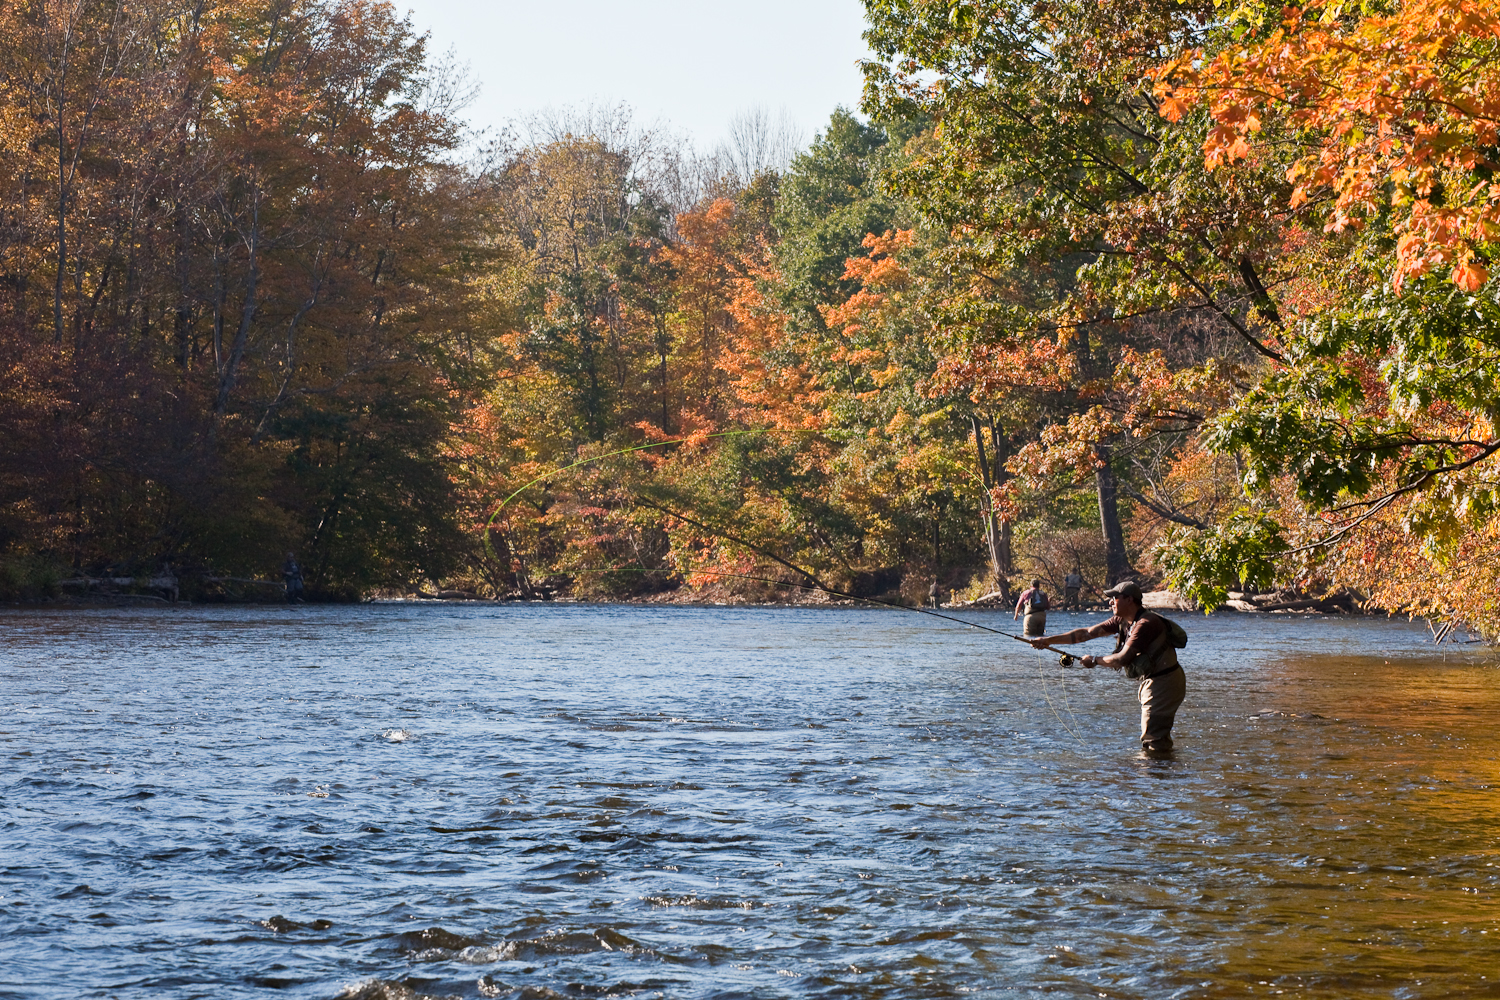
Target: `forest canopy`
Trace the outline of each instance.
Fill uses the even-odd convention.
[[[0,6],[0,595],[39,596],[70,575],[150,576],[168,567],[185,580],[274,579],[287,552],[298,554],[312,598],[455,591],[489,597],[777,599],[821,590],[922,601],[932,585],[976,598],[1038,575],[1055,589],[1076,565],[1094,589],[1127,577],[1176,588],[1210,609],[1240,590],[1331,594],[1500,634],[1499,309],[1494,282],[1500,10],[1472,0],[1282,5],[1171,0],[869,1],[863,107],[835,109],[808,144],[762,112],[737,118],[728,145],[708,155],[666,130],[638,126],[624,107],[565,110],[477,140],[461,116],[471,87],[392,4],[370,0],[46,1]]]

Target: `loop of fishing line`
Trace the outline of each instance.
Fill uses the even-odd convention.
[[[925,614],[969,627],[1008,637],[1032,645],[1028,638],[924,608],[846,593],[827,586],[812,573],[781,557],[759,551],[760,555],[766,555],[818,585],[810,586],[746,574],[706,570],[691,570],[690,574],[740,579],[814,592],[821,591],[835,597]],[[767,429],[741,429],[637,445],[586,458],[535,477],[522,485],[503,499],[487,521],[484,530],[484,548],[489,558],[497,558],[491,542],[491,531],[496,520],[514,499],[531,486],[585,465],[621,455],[668,445],[751,434],[767,433]],[[1044,699],[1060,726],[1081,745],[1087,745],[1077,731],[1065,722],[1053,703],[1047,687],[1043,660],[1038,662]],[[642,566],[623,566],[596,572],[654,572]],[[1067,700],[1065,669],[1062,684],[1065,707],[1076,724],[1078,720]],[[1062,654],[1058,661],[1064,669],[1077,659],[1070,654]],[[731,537],[730,540],[757,552],[754,546]],[[810,433],[810,429],[779,431],[785,433]],[[1033,651],[1040,655],[1042,651],[1033,646]],[[698,525],[713,533],[713,529]]]
[[[1065,710],[1076,727],[1081,725],[1071,706],[1066,683],[1067,672],[1066,668],[1073,663],[1078,662],[1078,658],[1070,654],[1064,653],[1059,656],[1059,664],[1062,669],[1060,681],[1064,706]],[[1085,742],[1074,732],[1075,737],[1081,743]]]
[[[1046,658],[1042,651],[1033,647],[1034,652],[1038,655],[1037,664],[1038,675],[1045,702],[1062,729],[1081,745],[1088,745],[1074,728],[1070,727],[1057,710],[1048,690],[1046,677],[1047,671]],[[1063,667],[1062,682],[1066,698],[1066,669],[1060,658],[1059,662]],[[1069,705],[1068,710],[1076,724],[1077,720]],[[1069,653],[1062,656],[1071,658]]]

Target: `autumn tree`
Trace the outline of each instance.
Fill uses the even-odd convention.
[[[493,193],[492,240],[516,250],[501,279],[489,287],[499,326],[488,357],[501,375],[494,388],[460,428],[461,482],[477,530],[489,540],[474,568],[493,586],[530,588],[530,565],[593,571],[615,558],[615,529],[585,524],[591,519],[628,519],[628,494],[601,483],[605,497],[579,494],[597,480],[581,475],[529,492],[492,528],[488,525],[499,499],[536,474],[563,468],[588,455],[639,443],[646,427],[665,436],[713,409],[719,377],[712,363],[723,308],[712,267],[697,267],[695,247],[712,236],[692,232],[695,216],[683,216],[690,235],[679,240],[675,207],[688,191],[702,190],[694,171],[660,135],[635,127],[624,109],[585,109],[531,122],[527,139],[501,157],[485,177]],[[636,539],[635,527],[622,521],[618,539]]]
[[[1129,351],[1165,350],[1173,365],[1193,367],[1217,356],[1248,365],[1277,360],[1281,318],[1275,300],[1278,229],[1260,209],[1267,194],[1285,183],[1273,172],[1225,180],[1201,165],[1202,120],[1171,123],[1159,115],[1151,73],[1164,56],[1212,33],[1217,14],[1214,4],[969,2],[944,9],[868,0],[874,58],[867,65],[866,109],[889,118],[931,119],[933,128],[895,179],[896,188],[921,210],[927,225],[946,233],[947,284],[934,320],[955,343],[950,386],[1007,417],[1019,443],[1029,437],[1053,455],[1011,460],[1039,491],[1057,477],[1056,457],[1072,454],[1077,477],[1092,481],[1110,580],[1130,571],[1120,511],[1122,484],[1140,473],[1131,458],[1141,440],[1121,423],[1132,402],[1108,391]],[[1188,405],[1137,427],[1187,436],[1209,412]],[[1016,500],[1014,487],[996,497],[1004,505]]]
[[[455,88],[427,65],[424,39],[383,2],[270,2],[8,5],[0,38],[7,142],[19,155],[0,168],[12,228],[1,251],[13,293],[13,324],[29,369],[52,378],[54,467],[27,483],[36,519],[61,533],[27,542],[81,569],[157,567],[162,560],[250,573],[274,567],[289,547],[301,551],[314,591],[345,594],[442,571],[455,539],[439,447],[455,390],[477,377],[467,358],[468,283],[492,256],[478,243],[474,180],[450,159],[460,139]],[[5,458],[14,469],[29,461],[17,446]]]
[[[1160,68],[1158,89],[1168,118],[1211,114],[1213,127],[1201,144],[1205,161],[1218,175],[1235,179],[1274,163],[1285,172],[1289,191],[1274,208],[1302,226],[1300,258],[1310,278],[1284,340],[1283,364],[1265,375],[1216,421],[1209,442],[1219,452],[1240,456],[1256,507],[1211,533],[1181,538],[1176,569],[1182,583],[1211,605],[1247,574],[1294,574],[1301,582],[1356,585],[1382,605],[1500,631],[1494,598],[1500,567],[1481,539],[1494,537],[1497,513],[1494,481],[1497,308],[1490,267],[1497,204],[1494,109],[1500,63],[1500,21],[1488,5],[1457,0],[1416,0],[1356,11],[1319,2],[1284,11],[1247,8],[1237,14],[1238,45],[1191,53]]]

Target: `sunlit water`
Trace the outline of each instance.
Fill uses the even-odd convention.
[[[1110,672],[1067,669],[1013,641],[894,611],[606,607],[389,606],[0,612],[0,997],[943,997],[957,995],[1162,998],[1500,996],[1500,789],[1500,669],[1478,646],[1438,656],[1420,627],[1388,621],[1185,615],[1189,693],[1169,760],[1141,756],[1132,685]],[[1052,630],[1099,618],[1053,614]]]

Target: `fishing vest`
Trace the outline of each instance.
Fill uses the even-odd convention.
[[[1180,665],[1176,655],[1176,649],[1185,647],[1187,640],[1185,631],[1175,623],[1154,612],[1140,610],[1137,618],[1161,623],[1163,627],[1161,633],[1133,662],[1125,664],[1122,669],[1126,676],[1133,679],[1150,678],[1168,673]],[[1124,623],[1117,633],[1116,653],[1123,649],[1133,623]]]

